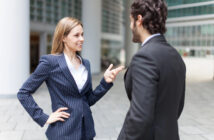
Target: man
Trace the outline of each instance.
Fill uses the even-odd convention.
[[[130,27],[133,33],[133,42],[142,43],[141,47],[133,57],[129,67],[125,75],[125,86],[128,97],[130,101],[130,107],[126,116],[125,121],[119,136],[117,140],[179,140],[178,125],[177,121],[183,109],[185,92],[185,76],[186,70],[185,65],[181,57],[173,47],[169,44],[168,44],[163,35],[166,31],[165,25],[167,17],[167,7],[164,0],[134,0],[134,1],[131,7],[131,13],[130,18],[131,22]]]

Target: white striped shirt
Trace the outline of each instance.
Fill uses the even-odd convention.
[[[64,52],[65,59],[68,67],[75,81],[79,91],[80,93],[84,85],[87,80],[88,76],[88,72],[84,65],[83,66],[81,57],[77,55],[81,62],[81,63],[78,69],[75,69],[75,68],[71,62],[66,54]]]

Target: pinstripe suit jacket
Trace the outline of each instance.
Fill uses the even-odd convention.
[[[66,112],[70,113],[70,117],[64,122],[59,122],[59,121],[49,125],[46,134],[49,140],[80,140],[82,135],[82,130],[81,132],[82,124],[82,118],[84,118],[85,123],[86,135],[87,139],[92,139],[95,135],[94,124],[90,108],[91,104],[92,106],[97,101],[110,89],[113,84],[111,83],[107,84],[103,78],[100,83],[93,92],[92,85],[90,68],[90,64],[88,60],[83,59],[83,64],[88,71],[88,78],[81,92],[79,92],[78,88],[67,66],[65,59],[64,54],[59,55],[45,55],[40,58],[40,62],[36,69],[22,86],[17,95],[18,99],[29,114],[40,126],[44,126],[49,116],[43,112],[43,111],[36,103],[31,95],[31,94],[35,92],[38,87],[45,81],[49,91],[51,99],[52,105],[52,112],[56,111],[59,107],[67,107],[68,109]]]

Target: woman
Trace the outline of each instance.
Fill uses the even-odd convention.
[[[82,58],[78,54],[82,49],[82,45],[84,41],[83,34],[83,26],[79,20],[69,17],[65,17],[59,21],[56,27],[53,40],[51,55],[45,55],[40,58],[40,62],[36,69],[27,80],[19,91],[17,96],[23,106],[33,119],[35,121],[41,126],[45,124],[49,124],[46,134],[49,140],[92,140],[95,135],[94,125],[92,116],[90,106],[94,104],[112,87],[112,83],[117,75],[123,68],[122,66],[112,70],[113,65],[110,65],[108,69],[105,71],[104,76],[100,83],[94,91],[92,89],[91,75],[90,68],[90,64],[88,60]],[[36,103],[31,95],[43,82],[45,81],[49,91],[51,99],[53,112],[49,116],[43,112],[43,111]]]

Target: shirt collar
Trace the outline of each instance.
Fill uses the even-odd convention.
[[[161,33],[157,33],[155,34],[154,34],[150,36],[148,38],[147,37],[145,41],[144,39],[144,42],[140,45],[142,46],[151,39],[156,36],[159,36],[160,34]]]
[[[80,60],[82,66],[83,62],[82,64],[82,58],[78,55],[77,56]]]

